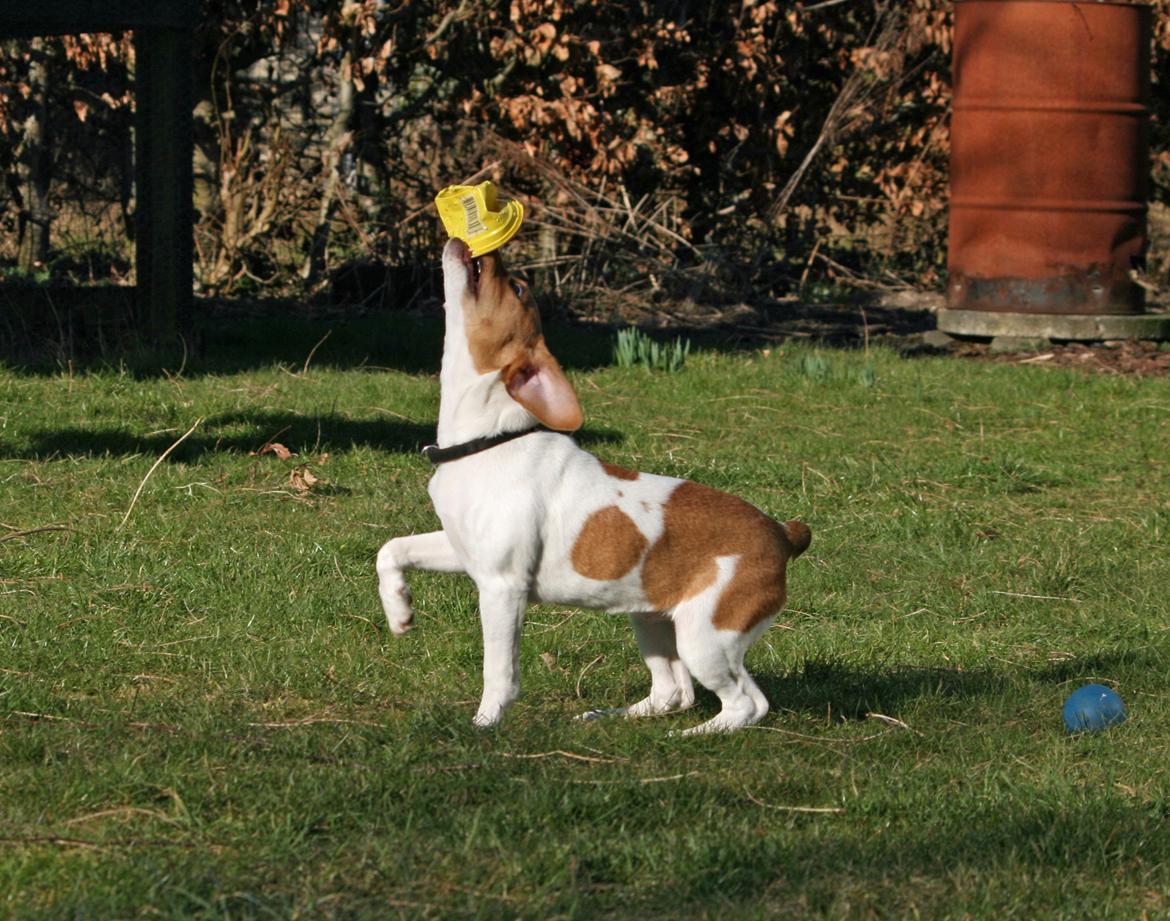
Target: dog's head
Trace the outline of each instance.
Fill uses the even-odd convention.
[[[445,309],[449,312],[458,311],[469,354],[476,373],[496,375],[510,397],[530,412],[549,428],[562,431],[574,431],[582,424],[582,413],[575,393],[559,365],[548,349],[542,334],[538,309],[526,282],[509,274],[498,251],[473,258],[466,244],[453,238],[445,248],[443,258]]]

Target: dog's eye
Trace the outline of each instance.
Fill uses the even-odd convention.
[[[523,300],[525,295],[525,287],[523,283],[513,280],[511,284],[512,289],[518,298]]]

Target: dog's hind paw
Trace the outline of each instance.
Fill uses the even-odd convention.
[[[685,697],[676,692],[668,701],[657,700],[653,697],[649,696],[625,709],[627,714],[631,718],[638,718],[669,715],[687,710],[694,705],[694,696]]]
[[[726,708],[714,717],[696,726],[687,729],[668,733],[672,737],[689,737],[710,734],[723,734],[735,732],[759,721],[767,711],[766,708],[762,711],[735,712]]]
[[[587,711],[575,717],[575,721],[591,721],[613,716],[624,716],[630,719],[669,715],[680,712],[690,708],[694,703],[693,697],[684,698],[677,695],[666,702],[658,701],[651,697],[647,697],[633,705],[623,707],[601,708]]]
[[[503,713],[502,709],[490,709],[486,710],[482,708],[477,713],[473,719],[473,724],[477,727],[484,729],[494,728],[500,723]]]

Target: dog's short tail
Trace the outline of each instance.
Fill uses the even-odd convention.
[[[811,529],[804,523],[798,520],[789,520],[781,523],[793,551],[792,558],[799,556],[809,547],[812,537]]]

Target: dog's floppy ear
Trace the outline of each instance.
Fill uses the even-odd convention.
[[[557,362],[541,340],[520,359],[504,371],[503,378],[508,394],[549,428],[560,431],[576,431],[583,422],[582,412],[574,390]]]

